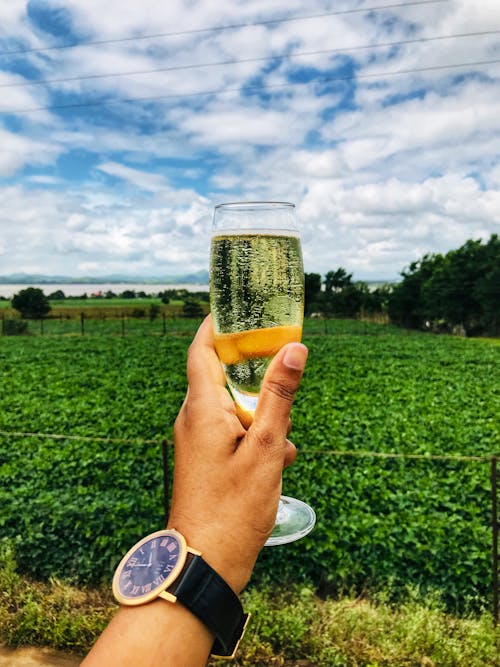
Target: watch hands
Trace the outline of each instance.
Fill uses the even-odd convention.
[[[149,555],[149,559],[148,563],[136,563],[134,567],[151,567],[152,563],[152,554],[151,551]],[[141,549],[141,552],[144,556],[144,553]]]

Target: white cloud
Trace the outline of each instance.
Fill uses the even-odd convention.
[[[282,140],[283,130],[283,117],[279,112],[271,111],[246,110],[242,109],[231,111],[215,111],[196,117],[192,116],[181,124],[181,129],[188,134],[194,134],[199,142],[213,146],[220,142],[222,151],[228,143],[247,143],[259,145],[279,144]]]
[[[0,176],[9,176],[13,174],[25,165],[34,166],[45,165],[53,163],[62,151],[60,147],[49,142],[45,141],[34,140],[15,133],[0,128]]]
[[[76,274],[96,263],[100,274],[118,272],[156,275],[197,270],[207,265],[210,227],[210,207],[204,199],[191,191],[191,204],[186,207],[184,203],[188,198],[188,193],[184,192],[181,205],[176,204],[173,197],[169,207],[160,198],[147,206],[141,201],[109,193],[107,198],[99,198],[97,203],[89,185],[89,193],[38,189],[25,189],[19,185],[0,189],[0,210],[4,211],[2,230],[3,245],[0,251],[1,274],[20,271]]]
[[[158,174],[150,173],[114,162],[107,162],[101,164],[97,167],[100,171],[128,182],[142,190],[150,191],[154,192],[161,188],[166,186],[165,178]]]
[[[384,77],[383,72],[499,57],[500,45],[496,36],[418,42],[394,48],[371,48],[264,62],[258,58],[492,29],[496,25],[498,0],[458,1],[241,28],[32,53],[26,59],[26,71],[0,71],[0,84],[20,83],[29,75],[46,79],[98,75],[84,80],[40,86],[1,88],[0,110],[40,107],[52,104],[166,96],[148,104],[114,104],[0,118],[0,175],[14,185],[0,186],[2,273],[23,268],[51,273],[95,271],[161,274],[207,267],[211,207],[217,202],[239,199],[280,199],[296,201],[302,223],[306,270],[324,272],[341,264],[358,277],[394,277],[411,261],[428,252],[445,252],[470,238],[485,237],[498,230],[500,217],[500,66]],[[258,0],[254,2],[190,0],[155,1],[108,0],[104,9],[101,0],[46,0],[44,7],[64,17],[71,29],[57,38],[37,28],[28,16],[28,0],[9,0],[0,10],[0,36],[7,45],[46,46],[78,36],[84,41],[173,32],[353,8],[353,4],[318,0],[307,7],[299,0]],[[233,59],[253,59],[246,63],[111,77],[101,75],[204,64]],[[305,84],[314,71],[340,82]],[[192,95],[193,92],[225,90],[221,95]]]

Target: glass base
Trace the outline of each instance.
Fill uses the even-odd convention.
[[[285,496],[281,496],[279,503],[275,526],[270,536],[264,546],[272,546],[284,544],[298,540],[308,534],[313,528],[316,522],[316,515],[313,509],[303,502],[293,498]]]

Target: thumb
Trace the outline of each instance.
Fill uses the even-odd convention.
[[[266,372],[260,392],[252,429],[260,434],[266,434],[266,439],[272,434],[284,442],[286,439],[289,423],[290,414],[295,394],[299,386],[305,366],[308,354],[308,350],[306,346],[300,343],[289,343],[279,350],[273,359]]]

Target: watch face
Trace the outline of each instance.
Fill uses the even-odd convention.
[[[182,535],[173,530],[163,530],[152,534],[146,537],[134,546],[124,557],[116,570],[113,582],[113,592],[119,602],[130,605],[142,604],[156,598],[161,591],[166,589],[177,577],[182,569],[185,562],[187,551],[186,543]]]

